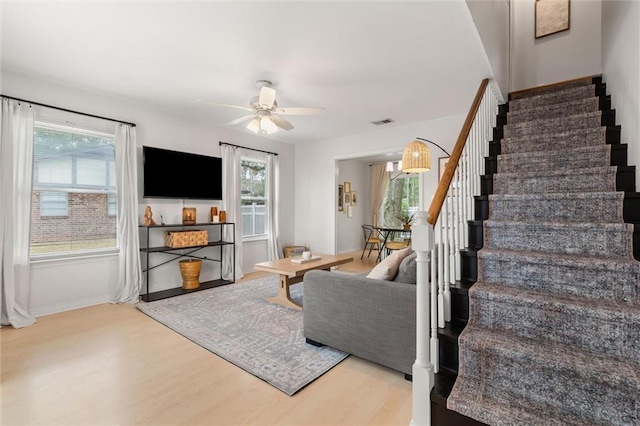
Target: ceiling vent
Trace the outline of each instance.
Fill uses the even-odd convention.
[[[376,121],[372,121],[371,124],[378,125],[382,125],[389,124],[395,122],[394,120],[390,118],[385,118],[387,119],[384,119]]]

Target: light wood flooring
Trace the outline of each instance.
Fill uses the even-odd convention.
[[[36,325],[18,330],[7,327],[0,329],[1,373],[1,402],[0,425],[123,425],[136,424],[159,425],[239,425],[381,424],[408,425],[411,419],[411,385],[400,373],[351,356],[295,395],[290,397],[259,379],[209,352],[146,316],[130,305],[105,304],[39,318]],[[350,272],[366,271],[374,265],[374,255],[361,263],[359,251],[353,263],[340,268]],[[250,273],[243,280],[259,277],[261,273]]]

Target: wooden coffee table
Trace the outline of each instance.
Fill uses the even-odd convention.
[[[313,269],[328,270],[335,266],[353,261],[353,257],[349,255],[336,255],[314,254],[314,256],[320,256],[320,259],[311,261],[304,263],[293,263],[291,258],[287,258],[258,263],[253,266],[258,270],[279,274],[280,280],[280,287],[278,293],[275,297],[267,298],[267,301],[302,310],[302,306],[291,299],[289,286],[301,282],[305,273]]]

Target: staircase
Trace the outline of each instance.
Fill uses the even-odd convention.
[[[440,369],[431,395],[433,425],[523,424],[532,425],[640,425],[640,264],[636,259],[640,259],[640,196],[635,191],[635,168],[627,165],[627,146],[620,143],[620,127],[615,125],[615,113],[600,77],[573,81],[513,94],[509,104],[501,106],[482,181],[482,195],[475,198],[475,220],[469,222],[469,247],[462,251],[462,279],[452,287],[452,322],[439,331]]]

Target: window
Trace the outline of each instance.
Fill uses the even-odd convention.
[[[68,194],[64,192],[40,192],[40,217],[53,216],[63,217],[68,216]]]
[[[31,232],[31,256],[75,253],[117,247],[116,235],[115,160],[114,135],[95,132],[73,127],[37,122],[34,128],[34,157]]]
[[[417,175],[406,174],[402,174],[390,182],[385,197],[383,204],[383,222],[384,226],[395,227],[402,228],[402,221],[398,218],[404,214],[413,215],[419,210],[419,183]]]
[[[243,237],[266,237],[267,233],[266,228],[266,162],[253,159],[243,159],[241,162],[241,201],[242,223],[242,233]]]

